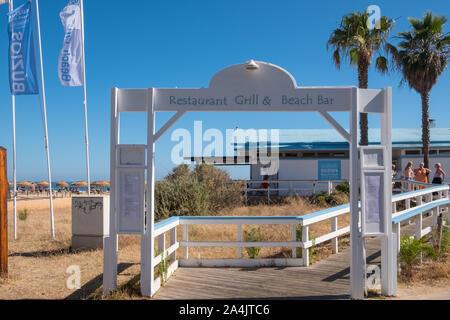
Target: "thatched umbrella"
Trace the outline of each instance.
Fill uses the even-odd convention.
[[[21,182],[17,184],[19,186],[26,187],[30,187],[34,184],[28,181],[24,181],[22,182]]]
[[[98,181],[93,183],[92,184],[92,185],[102,187],[110,187],[110,183],[107,181]]]
[[[49,183],[46,181],[44,180],[40,182],[36,185],[38,185],[44,187],[49,187]]]
[[[64,181],[60,181],[56,183],[56,186],[59,187],[68,187],[69,184]]]
[[[84,181],[78,181],[71,184],[71,185],[78,188],[88,187],[88,183]]]

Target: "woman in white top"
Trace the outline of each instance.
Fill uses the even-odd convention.
[[[441,168],[441,164],[439,163],[438,162],[435,166],[436,171],[432,182],[434,184],[442,184],[446,176],[446,175],[445,171]]]

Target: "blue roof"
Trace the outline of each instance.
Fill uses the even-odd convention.
[[[349,144],[344,139],[336,130],[332,129],[279,129],[279,141],[278,146],[279,150],[345,150],[349,149]],[[422,128],[411,128],[409,129],[392,129],[392,139],[393,149],[416,149],[422,147]],[[450,128],[430,128],[430,148],[450,148]],[[380,129],[369,129],[369,144],[380,144]],[[267,145],[269,147],[273,144],[269,141],[263,141],[258,144],[263,148]],[[252,149],[256,147],[255,145],[249,146],[248,141],[245,145],[245,149]],[[236,144],[236,148],[242,148],[243,144]]]

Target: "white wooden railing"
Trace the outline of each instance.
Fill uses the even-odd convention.
[[[350,226],[338,228],[338,219],[350,211],[349,205],[347,204],[300,216],[214,216],[172,217],[155,224],[155,237],[160,254],[153,259],[153,266],[157,267],[162,261],[163,257],[168,257],[171,263],[167,271],[167,279],[179,267],[243,267],[286,266],[306,266],[310,265],[309,256],[309,249],[317,245],[331,240],[332,253],[338,253],[338,239],[350,233]],[[392,196],[393,230],[400,236],[400,226],[412,219],[416,222],[416,237],[421,237],[430,232],[433,226],[423,229],[422,220],[425,215],[432,214],[434,224],[438,213],[444,211],[448,214],[450,202],[448,197],[449,185],[433,185],[410,181],[399,180],[404,190],[408,187],[416,190],[421,186],[425,188]],[[250,242],[244,241],[242,229],[243,225],[289,225],[292,235],[290,241],[270,241]],[[237,237],[235,241],[190,241],[189,236],[189,225],[235,225],[237,232]],[[190,247],[217,247],[238,248],[235,259],[194,259],[189,257],[188,251]],[[249,247],[285,247],[292,248],[291,258],[265,258],[247,259],[242,257],[242,249]],[[310,226],[324,221],[329,221],[331,228],[331,232],[319,236],[314,239],[310,239]],[[182,240],[177,239],[177,226],[182,226]],[[161,285],[161,278],[159,277],[153,281],[156,289]],[[297,239],[297,228],[301,228],[302,239]],[[297,248],[301,248],[302,256],[297,258]],[[168,233],[170,239],[168,248],[166,246],[166,237]],[[182,248],[182,253],[177,254],[177,250]],[[405,203],[401,209],[401,203]]]
[[[310,195],[321,191],[325,191],[329,194],[333,191],[336,185],[346,182],[346,180],[245,180],[245,201],[246,206],[250,197],[261,197],[263,196],[267,198],[268,203],[270,203],[270,197],[284,195],[288,196],[305,195]],[[264,183],[268,184],[267,188],[261,187]]]

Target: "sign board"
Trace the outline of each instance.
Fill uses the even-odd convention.
[[[334,161],[334,160],[329,161],[323,160],[319,160],[318,163],[318,180],[341,180],[341,161],[339,160]]]
[[[146,145],[119,145],[117,151],[118,166],[117,170],[118,206],[117,204],[118,216],[118,229],[120,234],[140,234],[143,232],[144,224],[145,198],[145,155]]]
[[[363,237],[376,236],[384,235],[386,231],[385,206],[385,191],[390,192],[390,190],[385,190],[385,169],[386,153],[384,147],[360,147],[361,173],[361,201],[362,233]]]

